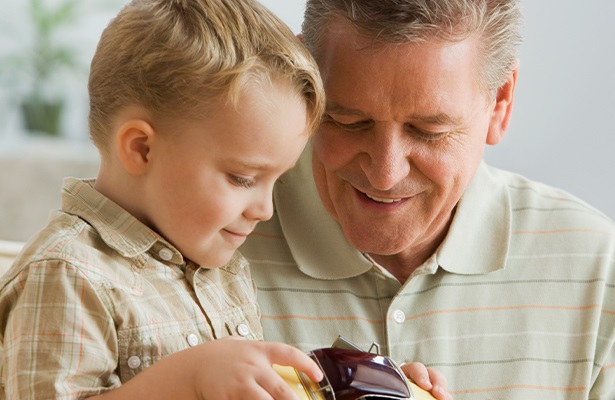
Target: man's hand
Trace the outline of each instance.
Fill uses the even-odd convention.
[[[439,400],[452,400],[452,396],[448,392],[446,378],[437,370],[433,368],[427,368],[422,363],[415,362],[407,364],[403,364],[401,368],[405,375],[421,388],[431,393],[432,396]],[[417,393],[417,398],[422,399],[418,395]]]

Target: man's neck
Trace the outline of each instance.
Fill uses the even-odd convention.
[[[430,258],[433,252],[426,252],[427,254],[420,254],[415,253],[410,257],[405,257],[399,254],[395,255],[385,256],[374,254],[369,254],[371,258],[390,273],[403,285],[416,269],[420,267],[426,260]]]
[[[443,229],[431,240],[421,244],[418,244],[396,254],[390,255],[380,255],[372,253],[368,253],[372,259],[394,276],[403,285],[411,275],[429,259],[437,250],[445,238],[448,232],[452,218],[451,218]]]

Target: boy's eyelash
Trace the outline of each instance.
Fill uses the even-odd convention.
[[[238,186],[246,188],[250,188],[255,185],[255,181],[252,179],[246,178],[234,175],[230,175],[230,178],[233,183]]]

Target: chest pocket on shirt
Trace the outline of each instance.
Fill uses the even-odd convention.
[[[119,358],[118,373],[122,382],[124,383],[145,369],[166,356],[202,343],[206,341],[199,332],[195,330],[193,323],[166,322],[162,323],[153,323],[149,325],[126,329],[118,330]]]

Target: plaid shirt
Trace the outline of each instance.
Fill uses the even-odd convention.
[[[32,238],[0,283],[0,350],[1,382],[8,399],[71,399],[89,397],[117,387],[165,356],[204,342],[231,335],[240,335],[250,339],[262,339],[254,288],[245,259],[238,252],[224,268],[206,269],[185,260],[174,247],[127,212],[92,188],[92,182],[66,178],[62,193],[62,210],[54,212],[47,227]]]

